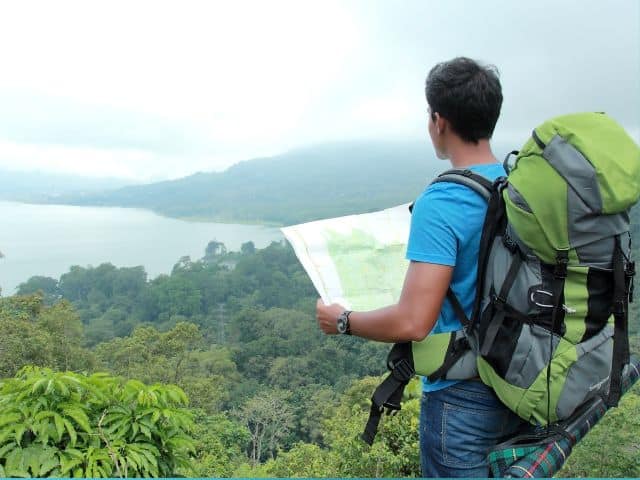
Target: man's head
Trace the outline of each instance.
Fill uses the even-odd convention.
[[[480,140],[491,139],[499,115],[503,98],[497,69],[492,66],[484,66],[469,58],[459,57],[449,61],[440,63],[431,69],[427,78],[425,91],[429,109],[429,130],[437,152],[441,156],[435,136],[443,126],[451,129],[463,142],[477,144]]]

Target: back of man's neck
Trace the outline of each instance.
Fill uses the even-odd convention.
[[[477,144],[462,142],[460,142],[452,146],[449,157],[451,163],[454,168],[464,168],[475,165],[488,164],[492,164],[498,162],[491,150],[490,145],[488,140],[480,140]]]

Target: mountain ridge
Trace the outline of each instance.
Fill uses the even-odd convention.
[[[221,172],[199,172],[183,178],[142,185],[135,185],[100,193],[60,196],[48,202],[87,206],[111,206],[145,208],[166,216],[238,223],[263,223],[284,225],[334,216],[368,212],[412,201],[437,173],[447,168],[445,162],[436,160],[431,147],[427,142],[340,142],[296,149],[279,155],[242,161]]]

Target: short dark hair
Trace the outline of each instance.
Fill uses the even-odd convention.
[[[435,65],[428,74],[425,90],[427,101],[433,113],[437,112],[442,117],[448,120],[452,128],[464,141],[475,143],[482,139],[489,139],[492,135],[500,113],[503,98],[497,67],[490,65],[484,66],[473,60],[465,57],[457,57],[452,60]]]

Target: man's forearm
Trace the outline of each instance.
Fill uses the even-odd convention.
[[[419,341],[425,338],[433,328],[436,322],[451,279],[453,268],[449,266],[415,262],[411,262],[408,268],[400,298],[397,304],[370,311],[352,312],[349,317],[349,327],[352,334],[368,339],[390,343],[408,341]],[[345,308],[338,304],[326,305],[318,298],[316,310],[317,321],[322,331],[327,334],[337,334],[337,320]]]
[[[349,319],[350,331],[354,335],[376,341],[393,343],[407,341],[418,341],[423,339],[429,332],[402,309],[400,305],[397,304],[375,310],[364,312],[351,312]]]

